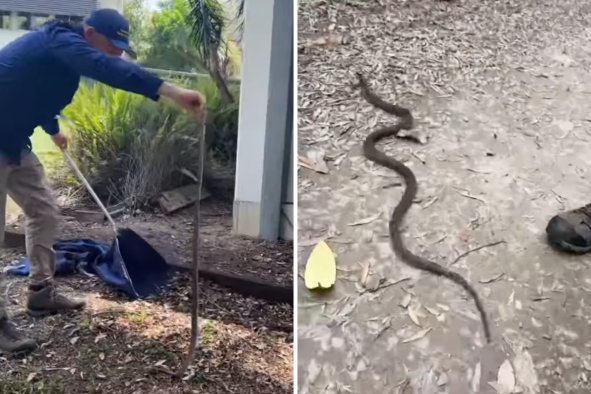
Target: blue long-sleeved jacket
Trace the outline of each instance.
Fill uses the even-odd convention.
[[[62,22],[52,21],[37,31],[28,33],[12,42],[0,50],[0,154],[19,164],[21,152],[31,149],[30,137],[37,126],[41,126],[46,132],[52,135],[60,131],[56,117],[71,101],[79,85],[81,76],[88,77],[116,88],[143,95],[154,100],[158,100],[158,91],[163,81],[140,67],[123,59],[109,56],[91,47],[84,38],[82,27],[74,26]]]

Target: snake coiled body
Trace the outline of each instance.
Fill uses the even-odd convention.
[[[394,125],[378,129],[367,136],[363,144],[363,151],[366,158],[380,165],[395,171],[404,179],[406,186],[402,198],[392,213],[389,223],[389,231],[392,247],[397,257],[413,268],[425,271],[435,275],[447,278],[461,286],[471,295],[480,314],[487,343],[491,343],[491,335],[487,315],[477,292],[467,281],[463,276],[423,257],[415,255],[404,245],[400,230],[400,226],[405,215],[411,206],[417,193],[417,182],[413,172],[401,162],[383,153],[376,148],[376,144],[384,138],[397,135],[403,129],[407,130],[413,128],[413,118],[409,110],[400,106],[385,102],[372,92],[361,74],[357,74],[362,95],[370,104],[388,113],[399,117],[400,121]]]

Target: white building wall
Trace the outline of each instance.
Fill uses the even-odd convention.
[[[28,32],[26,30],[4,29],[0,29],[0,48],[4,46],[8,43]],[[119,12],[123,12],[124,5],[126,0],[97,0],[97,8],[110,8],[118,10]]]
[[[293,193],[291,187],[293,167],[289,165],[293,138],[292,126],[293,118],[292,88],[293,54],[293,0],[259,0],[247,1],[245,9],[245,23],[243,41],[243,58],[235,190],[233,219],[235,232],[243,235],[272,240],[279,238],[289,239],[293,238]]]
[[[124,11],[123,10],[124,4],[124,0],[99,0],[98,3],[98,7],[101,8],[109,8],[118,10],[120,12]]]

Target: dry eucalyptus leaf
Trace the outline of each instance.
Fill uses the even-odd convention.
[[[527,388],[527,392],[533,392],[531,393],[539,392],[540,388],[537,374],[533,359],[530,353],[526,349],[521,349],[516,355],[513,360],[513,364],[517,383],[523,388]]]
[[[319,173],[326,174],[329,172],[328,165],[327,167],[325,156],[325,151],[321,149],[311,149],[306,153],[307,159],[307,163],[311,165],[313,170]]]
[[[409,305],[412,297],[411,294],[407,293],[406,293],[404,298],[403,299],[399,304],[401,307],[407,309]]]
[[[106,338],[106,334],[102,333],[100,334],[98,334],[95,338],[94,343],[97,343],[102,339]]]
[[[510,361],[506,359],[499,368],[497,376],[496,389],[498,394],[511,394],[514,392],[516,383],[514,371]]]
[[[513,290],[510,295],[508,299],[507,305],[509,305],[514,304],[515,300],[515,290]]]
[[[360,277],[360,281],[361,285],[365,288],[367,287],[367,283],[369,275],[369,270],[370,266],[368,261],[367,261],[362,265],[362,269]]]
[[[336,270],[340,272],[351,273],[360,271],[363,268],[353,268],[337,267]]]
[[[423,308],[432,315],[436,317],[440,315],[440,312],[435,309],[436,308],[431,308],[424,305],[423,304]]]
[[[419,327],[422,327],[419,321],[418,317],[415,312],[412,308],[408,308],[407,310],[410,318],[413,322],[413,323]]]
[[[36,377],[37,373],[35,372],[31,372],[27,377],[26,381],[29,382],[30,382]]]
[[[429,328],[422,330],[417,333],[414,335],[408,338],[403,340],[402,343],[408,343],[419,340],[425,337],[432,329],[433,328]]]
[[[376,214],[372,216],[367,217],[351,223],[348,223],[349,226],[355,226],[368,224],[376,220],[381,216],[382,212],[381,211]]]
[[[482,370],[482,366],[480,362],[479,361],[475,367],[474,372],[471,384],[473,393],[474,392],[479,392],[480,383]]]
[[[302,167],[307,168],[311,170],[315,170],[313,162],[305,157],[301,156],[299,156],[298,159],[298,165]]]

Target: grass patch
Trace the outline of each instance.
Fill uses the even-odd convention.
[[[200,328],[200,341],[203,346],[210,346],[215,345],[218,334],[218,330],[214,322],[207,320],[203,324]]]
[[[35,381],[34,379],[30,381],[27,380],[30,372],[26,373],[22,372],[17,376],[9,378],[3,378],[0,382],[0,394],[62,394],[68,392],[66,385],[59,381],[53,380],[43,380]]]
[[[140,325],[145,323],[147,318],[148,318],[148,314],[145,311],[141,310],[142,311],[131,312],[127,312],[125,315],[126,319],[133,323]]]
[[[178,353],[170,349],[160,342],[156,340],[146,339],[144,343],[142,348],[143,354],[152,360],[158,360],[156,361],[164,360],[169,365],[174,362],[177,362],[178,358]]]
[[[52,169],[63,166],[64,161],[63,157],[58,147],[54,143],[50,135],[40,128],[36,128],[31,138],[32,147],[34,152],[42,163],[49,171]]]

